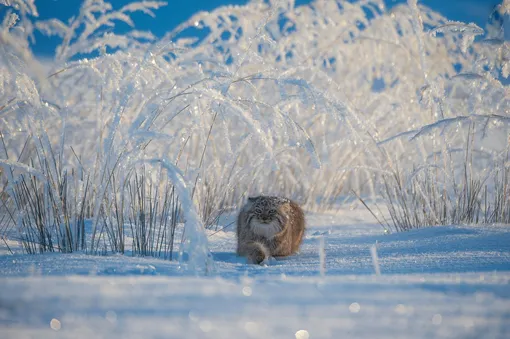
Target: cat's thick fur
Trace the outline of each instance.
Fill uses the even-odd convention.
[[[302,240],[305,228],[305,220],[303,211],[299,205],[289,199],[279,197],[265,196],[260,196],[256,197],[250,197],[247,202],[242,208],[239,214],[237,222],[237,254],[246,257],[249,263],[259,264],[271,257],[284,256],[288,256],[298,251]]]

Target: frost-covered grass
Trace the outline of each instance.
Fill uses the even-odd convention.
[[[510,148],[507,147],[489,157],[474,147],[475,143],[480,142],[479,134],[487,132],[483,130],[476,130],[477,123],[469,121],[469,130],[464,150],[460,149],[435,153],[426,163],[417,168],[407,171],[398,164],[390,166],[391,172],[383,176],[384,186],[382,194],[385,200],[391,220],[391,225],[385,222],[379,221],[384,225],[397,231],[404,231],[425,226],[440,225],[482,223],[480,224],[510,223],[510,167],[508,166],[510,158]],[[484,119],[488,125],[491,119],[498,119],[502,117],[474,117]],[[456,168],[456,164],[461,164],[461,168]]]
[[[396,231],[404,231],[425,226],[456,224],[471,224],[475,223],[488,224],[499,223],[510,224],[510,197],[508,188],[510,183],[510,170],[502,166],[491,173],[482,178],[473,176],[472,172],[465,167],[461,182],[456,183],[454,178],[444,174],[441,168],[424,169],[422,174],[416,174],[419,178],[413,177],[407,180],[401,172],[395,172],[385,178],[385,188],[384,195],[392,223],[392,228]],[[450,178],[452,182],[444,182]]]
[[[37,19],[37,10],[32,0],[16,0],[3,18],[0,36],[0,150],[1,180],[0,231],[21,240],[27,252],[54,251],[125,252],[127,231],[133,236],[133,253],[170,258],[178,239],[180,253],[207,272],[210,262],[203,227],[214,225],[224,212],[234,210],[249,194],[278,194],[295,199],[309,210],[331,210],[352,191],[366,199],[385,197],[396,230],[450,222],[508,222],[509,87],[500,81],[509,73],[510,48],[503,38],[500,17],[510,10],[509,1],[504,1],[488,27],[450,21],[413,0],[387,11],[383,0],[339,1],[317,1],[305,6],[294,6],[294,0],[252,1],[246,5],[221,7],[210,13],[198,13],[161,39],[136,29],[130,15],[136,11],[155,16],[162,2],[143,1],[117,8],[102,0],[86,0],[77,14],[67,22]],[[43,64],[31,53],[30,44],[35,29],[62,39],[51,64]],[[122,36],[110,29],[120,21],[134,28]],[[90,239],[85,239],[85,219],[91,219]],[[173,237],[180,224],[186,228],[181,239]]]

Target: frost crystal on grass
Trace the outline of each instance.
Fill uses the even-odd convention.
[[[473,42],[476,36],[484,34],[484,30],[479,27],[473,23],[466,24],[461,22],[452,21],[448,21],[447,23],[434,28],[430,32],[431,35],[435,36],[439,33],[446,33],[450,34],[455,33],[460,33],[462,36],[461,45],[461,49],[465,54],[468,48]]]

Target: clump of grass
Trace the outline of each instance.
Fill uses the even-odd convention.
[[[162,185],[157,185],[148,179],[145,168],[142,168],[139,173],[135,172],[126,184],[125,189],[126,196],[129,197],[126,225],[130,229],[132,238],[132,251],[134,255],[160,257],[171,260],[173,255],[176,229],[181,215],[181,208],[175,189],[170,183],[166,182]],[[118,212],[115,214],[119,215],[122,213]]]
[[[509,186],[510,172],[508,168],[494,171],[488,178],[469,178],[466,182],[450,191],[444,187],[444,183],[438,183],[438,178],[434,171],[428,171],[417,176],[409,182],[405,183],[401,172],[396,172],[389,176],[384,177],[384,189],[383,193],[394,230],[399,232],[427,226],[459,224],[475,224],[510,223],[510,191]],[[494,191],[489,193],[492,186]]]
[[[0,139],[5,156],[4,163],[10,165],[7,169],[6,191],[16,213],[9,213],[11,223],[17,225],[18,237],[27,253],[39,253],[50,251],[70,252],[85,249],[85,235],[84,222],[87,212],[85,208],[89,186],[89,181],[77,180],[75,171],[68,172],[62,165],[62,154],[55,152],[51,146],[46,147],[42,137],[32,137],[28,138],[21,153],[23,154],[25,148],[30,147],[35,148],[35,158],[29,158],[27,166],[19,161],[10,161],[2,133]],[[20,174],[15,174],[15,170],[21,170]]]
[[[509,151],[508,146],[504,157],[500,157],[495,164],[487,169],[477,169],[473,161],[472,139],[468,138],[465,142],[463,162],[459,172],[450,166],[453,162],[450,155],[442,154],[443,159],[442,166],[436,162],[432,164],[418,168],[406,173],[399,166],[395,166],[387,173],[383,175],[383,182],[382,195],[384,197],[391,221],[392,228],[399,232],[426,226],[460,224],[475,224],[510,223],[510,182]],[[475,133],[467,133],[471,136]]]
[[[62,152],[57,152],[51,144],[40,143],[35,149],[34,158],[30,157],[27,164],[9,160],[5,147],[5,143],[0,132],[0,143],[3,147],[6,160],[2,160],[3,164],[9,165],[7,179],[1,200],[0,217],[0,230],[2,236],[9,234],[10,238],[18,239],[26,253],[62,252],[67,253],[78,251],[84,251],[95,254],[126,253],[126,238],[132,239],[131,251],[133,255],[150,256],[173,260],[174,245],[176,229],[180,223],[182,214],[178,196],[173,185],[159,173],[158,181],[150,177],[145,167],[133,169],[123,176],[120,167],[114,166],[109,175],[87,174],[78,163],[78,168],[64,168],[61,162],[65,160]],[[99,203],[99,226],[92,231],[86,228],[87,220],[93,218],[94,203]],[[35,142],[41,141],[41,137],[29,137],[24,147],[30,147]],[[108,187],[101,199],[99,187]],[[11,231],[16,227],[16,234],[13,238]]]

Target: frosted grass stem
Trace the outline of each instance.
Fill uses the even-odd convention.
[[[376,276],[380,276],[381,274],[380,269],[378,256],[377,249],[378,244],[376,240],[376,243],[370,247],[371,256],[372,258],[372,262]]]

